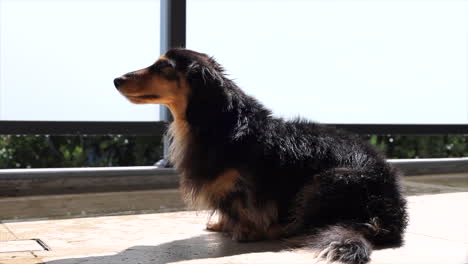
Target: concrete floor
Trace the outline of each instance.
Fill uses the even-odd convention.
[[[148,264],[183,263],[188,264],[233,263],[316,263],[310,252],[296,251],[285,251],[285,247],[278,242],[239,244],[222,235],[204,231],[205,223],[208,217],[207,213],[201,212],[186,211],[182,212],[95,217],[54,220],[8,222],[0,222],[0,251],[13,251],[0,253],[0,264],[82,264]],[[374,251],[371,263],[378,264],[420,263],[429,264],[468,264],[468,192],[454,192],[441,194],[413,196],[409,197],[410,225],[405,236],[406,244],[403,248]],[[36,241],[29,239],[40,239],[49,247],[51,251],[41,250]],[[16,241],[17,245],[12,245],[10,241]]]

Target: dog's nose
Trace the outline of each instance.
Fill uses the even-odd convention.
[[[125,81],[126,80],[120,77],[119,78],[115,78],[114,80],[114,84],[117,89],[119,89],[119,88]]]

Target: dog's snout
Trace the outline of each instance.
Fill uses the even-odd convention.
[[[114,84],[117,89],[119,89],[120,85],[121,87],[122,85],[125,81],[125,79],[121,77],[116,78],[114,80]]]

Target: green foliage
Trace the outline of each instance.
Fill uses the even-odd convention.
[[[133,136],[21,136],[0,135],[0,168],[43,168],[66,167],[130,166],[152,165],[162,157],[162,137]],[[381,151],[385,153],[388,158],[432,158],[468,156],[468,136],[459,135],[441,136],[398,136],[394,135],[380,136],[373,135],[365,138],[373,145]]]
[[[399,136],[395,135],[379,136],[369,136],[369,142],[373,145],[377,147],[380,151],[385,153],[388,158],[435,158],[458,157],[468,156],[468,136],[460,135],[427,136]]]
[[[111,166],[127,166],[152,165],[162,157],[162,150],[161,137],[109,136],[0,136],[0,168],[42,168],[65,167],[88,167]]]

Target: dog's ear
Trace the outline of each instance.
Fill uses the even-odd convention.
[[[221,72],[215,67],[207,66],[195,61],[190,64],[187,69],[187,79],[189,84],[193,82],[196,86],[202,85],[204,86],[223,85],[223,72]]]
[[[212,65],[204,65],[198,62],[193,62],[188,66],[186,76],[188,84],[191,88],[186,116],[194,124],[205,125],[214,125],[209,122],[226,122],[226,113],[231,109],[232,103],[231,93],[229,91],[228,83],[224,76],[222,69]]]

